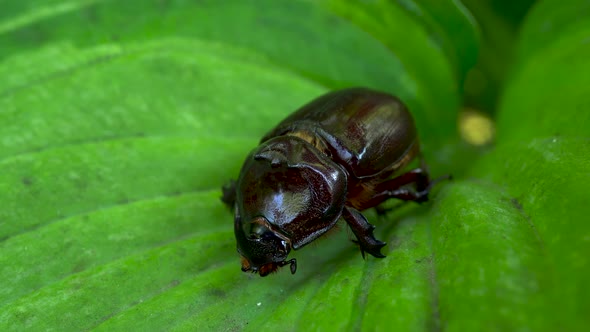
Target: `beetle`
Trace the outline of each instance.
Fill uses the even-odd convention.
[[[263,277],[288,264],[293,275],[298,267],[295,259],[286,260],[291,250],[298,250],[326,233],[342,218],[356,235],[356,241],[364,258],[365,252],[379,258],[386,257],[380,252],[386,243],[376,239],[373,233],[374,228],[360,212],[378,205],[391,198],[421,203],[428,200],[428,195],[435,181],[431,181],[422,157],[414,119],[402,101],[389,94],[365,88],[350,88],[328,93],[313,100],[287,117],[261,139],[260,144],[247,156],[236,182],[232,180],[222,188],[222,201],[234,210],[234,231],[243,272],[252,271]],[[421,161],[420,166],[406,172],[401,171],[416,158]]]

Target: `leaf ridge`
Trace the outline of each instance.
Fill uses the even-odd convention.
[[[165,198],[172,198],[191,194],[220,192],[220,190],[216,188],[201,188],[199,189],[184,191],[178,191],[150,197],[146,197],[134,200],[116,203],[78,213],[50,220],[33,226],[16,233],[0,238],[0,244],[13,238],[36,230],[65,220],[79,216],[87,215],[125,206],[128,206],[154,200]]]
[[[28,25],[32,25],[37,22],[51,17],[60,15],[77,10],[81,9],[99,1],[100,0],[73,0],[75,1],[51,4],[47,6],[38,7],[32,12],[17,16],[3,23],[0,23],[0,34],[5,34],[22,28]]]
[[[211,136],[181,135],[169,135],[155,134],[136,133],[128,135],[95,137],[91,138],[70,141],[63,144],[51,145],[46,146],[23,151],[16,154],[4,156],[0,158],[0,165],[9,163],[20,158],[33,157],[37,154],[56,150],[91,146],[96,145],[101,145],[106,143],[141,140],[158,140],[179,139],[183,138],[188,139],[197,139],[201,141],[208,140],[233,144],[237,144],[257,139],[256,135],[248,136],[233,136],[229,137]]]

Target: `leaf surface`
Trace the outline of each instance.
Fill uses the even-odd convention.
[[[464,78],[477,56],[479,33],[475,21],[458,1],[226,1],[9,1],[4,2],[0,20],[0,211],[0,330],[151,330],[198,331],[282,329],[291,330],[576,330],[588,323],[588,260],[590,228],[585,220],[590,208],[585,189],[590,182],[587,80],[583,55],[589,51],[583,37],[588,27],[584,18],[573,20],[567,34],[535,35],[544,22],[565,22],[575,11],[552,11],[554,0],[537,5],[525,22],[517,61],[498,110],[498,143],[485,155],[464,146],[454,134]],[[267,278],[241,273],[232,230],[232,215],[219,200],[221,185],[237,176],[244,157],[273,125],[304,103],[327,91],[348,86],[366,86],[394,93],[408,104],[417,122],[426,157],[435,176],[451,171],[457,180],[437,186],[430,203],[419,206],[406,203],[383,217],[366,210],[366,217],[377,226],[376,237],[387,242],[386,258],[362,260],[346,226],[290,255],[299,259],[295,276],[284,270]]]

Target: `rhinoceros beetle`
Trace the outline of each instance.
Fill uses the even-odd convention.
[[[283,266],[290,265],[290,270],[294,275],[297,267],[295,259],[286,260],[290,251],[299,249],[326,233],[342,218],[349,226],[356,237],[362,256],[366,252],[378,258],[386,257],[379,250],[387,244],[376,239],[373,234],[374,228],[359,211],[377,206],[391,198],[417,202],[427,202],[429,192],[435,181],[431,181],[422,159],[415,123],[406,106],[397,98],[388,94],[364,88],[351,88],[325,94],[305,105],[286,118],[262,138],[259,145],[246,158],[237,181],[231,181],[223,187],[222,201],[235,210],[234,228],[238,251],[241,256],[242,271],[258,272],[261,276],[265,276]],[[422,161],[419,167],[404,173],[400,171],[417,157]]]

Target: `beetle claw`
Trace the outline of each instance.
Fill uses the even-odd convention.
[[[345,220],[349,225],[357,239],[352,241],[358,245],[359,245],[363,259],[365,256],[365,252],[366,252],[377,258],[381,258],[386,257],[380,251],[382,247],[386,245],[386,243],[378,240],[375,238],[373,233],[375,226],[369,223],[361,213],[352,208],[345,208],[343,211],[343,216]]]
[[[386,244],[387,243],[377,240],[374,241],[376,242],[372,245],[371,246],[369,250],[367,250],[371,255],[377,258],[382,258],[386,257],[385,255],[381,253],[381,248],[383,248]]]
[[[365,252],[366,252],[377,258],[382,258],[386,257],[385,255],[381,253],[381,248],[382,248],[387,245],[386,244],[385,242],[378,240],[371,236],[372,238],[373,243],[371,244],[367,243],[363,245],[360,241],[354,240],[352,240],[352,242],[358,245],[363,259],[366,259]]]
[[[359,246],[359,248],[361,255],[363,259],[367,259],[365,257],[365,249],[364,251],[363,247],[359,241],[355,240],[350,240],[354,243]]]

